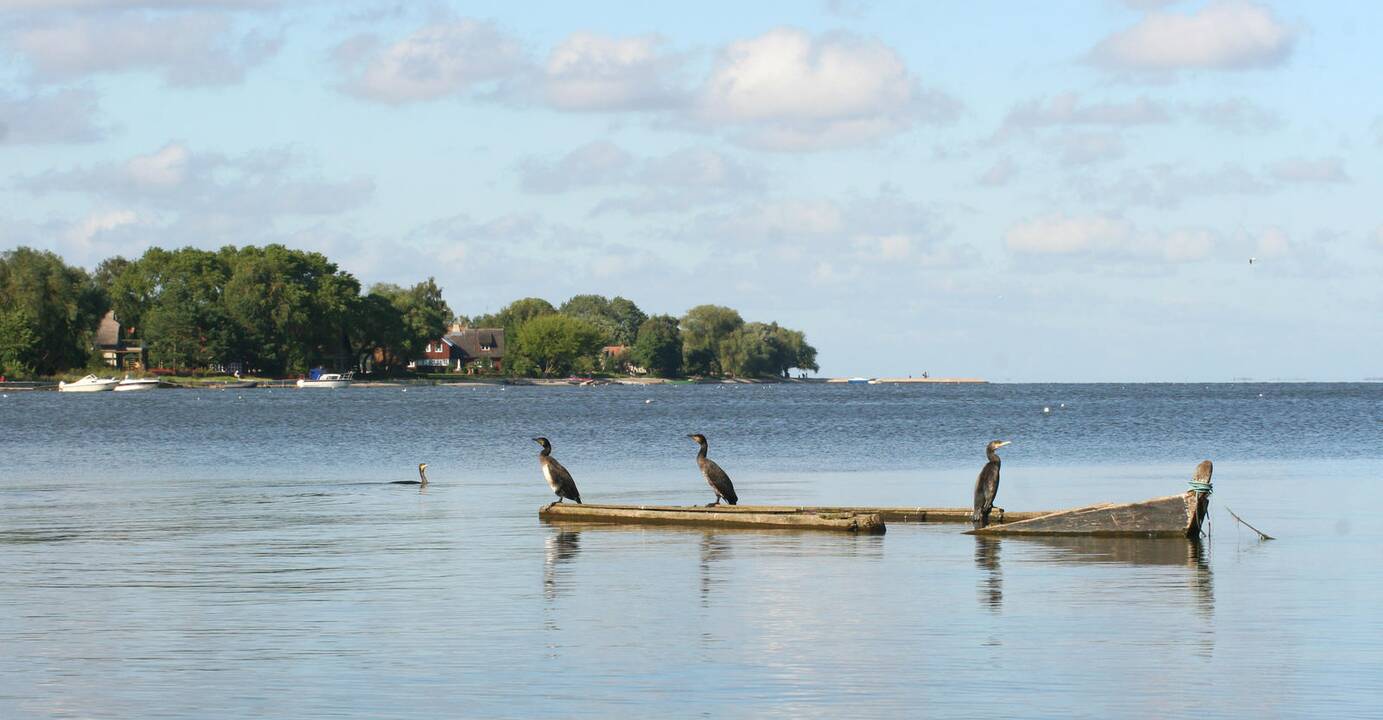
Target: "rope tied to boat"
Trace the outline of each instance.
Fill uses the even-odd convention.
[[[1202,494],[1209,495],[1212,493],[1212,483],[1206,482],[1198,482],[1193,480],[1188,482],[1188,489]]]

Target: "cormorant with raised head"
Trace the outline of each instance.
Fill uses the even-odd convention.
[[[564,499],[570,499],[581,505],[581,500],[579,492],[570,473],[557,461],[551,457],[551,443],[546,437],[538,437],[532,439],[543,447],[538,459],[544,476],[549,486],[559,499],[555,502],[560,502]]]
[[[696,461],[704,477],[717,497],[716,501],[707,506],[718,505],[723,498],[729,505],[736,505],[738,499],[730,479],[723,469],[715,462],[707,458],[708,444],[707,438],[701,434],[692,434],[687,436],[699,444],[700,448]]]
[[[418,465],[418,470],[420,479],[415,481],[413,480],[395,481],[390,484],[411,485],[417,485],[424,488],[428,483],[428,479],[426,474],[426,470],[428,466],[425,462]]]
[[[989,518],[999,486],[1001,461],[996,451],[1011,442],[994,440],[987,444],[986,451],[988,461],[979,474],[977,480],[974,493],[974,510],[972,516],[972,521],[977,529],[985,527],[989,524]]]

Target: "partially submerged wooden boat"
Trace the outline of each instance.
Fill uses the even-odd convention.
[[[652,506],[555,503],[539,509],[539,518],[548,521],[565,521],[633,524],[674,525],[719,528],[745,528],[834,531],[864,534],[882,534],[886,532],[885,520],[877,514],[847,511],[833,512],[827,509],[741,506]]]
[[[1119,504],[1103,503],[1052,513],[1029,519],[971,530],[966,534],[979,535],[1018,536],[1022,535],[1173,538],[1198,538],[1208,506],[1208,492],[1191,489],[1184,493],[1139,502]]]

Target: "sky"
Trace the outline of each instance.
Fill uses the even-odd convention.
[[[880,1],[643,3],[325,2],[274,0],[0,0],[0,248],[42,247],[88,269],[110,256],[136,257],[149,247],[282,244],[323,253],[365,283],[437,280],[454,312],[476,316],[528,295],[559,303],[575,294],[625,295],[651,313],[681,314],[698,303],[731,305],[746,318],[805,330],[826,376],[973,376],[998,381],[1107,381],[1354,380],[1383,376],[1383,46],[1375,40],[1383,10],[1377,3],[1120,0],[949,3]]]

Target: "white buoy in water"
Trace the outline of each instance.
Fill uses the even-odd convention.
[[[1048,406],[1044,406],[1042,409],[1042,414],[1047,415],[1051,414],[1051,408]]]
[[[654,400],[650,399],[646,399],[645,402],[645,404],[652,404]]]

